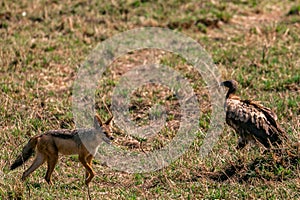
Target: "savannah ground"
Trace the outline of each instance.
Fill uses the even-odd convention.
[[[53,175],[54,186],[49,186],[44,180],[46,164],[39,168],[24,182],[19,181],[25,166],[13,171],[9,171],[9,166],[31,136],[47,130],[65,128],[71,129],[75,127],[72,112],[72,84],[76,78],[76,73],[81,64],[97,44],[118,33],[135,28],[148,26],[163,27],[182,32],[200,43],[212,57],[224,79],[236,79],[240,84],[239,95],[261,101],[276,112],[280,123],[294,142],[300,140],[300,1],[247,1],[239,0],[223,3],[219,1],[186,2],[180,1],[111,1],[66,1],[62,4],[58,1],[4,1],[0,2],[0,135],[1,151],[0,191],[1,199],[87,199],[87,189],[84,184],[84,170],[76,156],[61,157]],[[129,174],[113,170],[101,165],[101,161],[93,162],[97,175],[90,184],[91,198],[96,199],[248,199],[300,199],[299,156],[291,158],[285,154],[280,163],[270,154],[261,155],[264,150],[261,146],[250,145],[239,153],[235,148],[237,137],[232,130],[226,126],[221,136],[208,157],[202,159],[198,153],[204,137],[202,133],[208,130],[211,110],[210,99],[206,86],[200,75],[180,57],[163,51],[150,49],[137,51],[118,58],[107,70],[103,79],[99,81],[96,97],[96,109],[104,120],[109,117],[104,105],[110,106],[112,90],[118,83],[120,77],[135,66],[154,62],[170,66],[185,76],[192,84],[199,101],[199,108],[203,114],[199,122],[201,130],[187,152],[169,166],[158,171],[139,174]],[[132,119],[141,124],[147,124],[148,110],[156,103],[164,104],[168,114],[166,127],[156,136],[144,142],[143,146],[145,153],[165,146],[176,134],[180,118],[178,102],[169,89],[158,85],[143,85],[131,95],[131,107]],[[128,141],[135,145],[135,140],[116,128],[114,144],[128,150],[141,152],[140,148],[127,145]],[[104,95],[105,104],[101,101]]]

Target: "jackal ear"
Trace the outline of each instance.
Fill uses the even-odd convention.
[[[100,126],[101,127],[103,125],[102,120],[101,120],[99,115],[97,114],[95,114],[94,119],[94,127],[99,127]]]
[[[107,125],[109,125],[113,118],[113,116],[112,116],[104,123]]]

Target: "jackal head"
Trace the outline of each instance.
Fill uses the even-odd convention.
[[[112,135],[111,124],[111,122],[113,118],[113,116],[109,118],[106,122],[103,123],[99,116],[99,115],[96,114],[94,118],[94,127],[95,129],[100,131],[104,134],[102,138],[106,143],[110,143],[110,141],[114,139]]]

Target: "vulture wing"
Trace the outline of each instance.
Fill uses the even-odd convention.
[[[259,110],[263,113],[270,124],[272,126],[268,127],[273,130],[270,131],[274,134],[278,134],[278,136],[283,137],[282,140],[283,138],[287,139],[287,135],[286,133],[281,127],[278,123],[277,121],[278,117],[277,116],[271,109],[266,107],[262,105],[258,102],[254,101],[250,101],[249,104],[254,106],[257,110]]]
[[[226,122],[232,127],[241,135],[246,138],[252,137],[253,136],[261,142],[264,146],[269,147],[269,141],[272,143],[281,143],[280,135],[284,135],[285,134],[276,121],[277,117],[275,113],[268,108],[265,107],[257,102],[249,100],[240,100],[236,98],[228,98],[226,101]]]

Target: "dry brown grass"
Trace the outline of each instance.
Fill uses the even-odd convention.
[[[79,163],[76,156],[61,158],[54,172],[54,186],[48,186],[43,179],[46,167],[41,167],[23,184],[19,179],[24,167],[11,172],[7,169],[25,142],[32,136],[49,129],[74,128],[72,109],[72,85],[80,65],[97,44],[117,33],[137,27],[154,26],[176,29],[200,42],[212,57],[220,70],[224,79],[236,79],[240,84],[239,94],[243,97],[260,100],[277,112],[280,122],[295,143],[300,138],[300,66],[300,19],[297,1],[234,1],[227,3],[216,1],[189,2],[185,3],[174,1],[127,1],[123,2],[73,1],[59,2],[54,0],[28,2],[6,1],[0,2],[0,116],[1,152],[0,193],[2,199],[44,199],[65,198],[80,199],[87,198],[87,191],[82,182],[83,168]],[[129,174],[113,170],[100,164],[101,161],[95,161],[98,175],[91,184],[91,194],[94,199],[200,199],[204,198],[209,199],[295,199],[299,198],[299,154],[296,147],[288,146],[289,152],[285,151],[278,155],[253,145],[240,152],[235,150],[237,136],[227,126],[208,157],[200,158],[198,153],[204,137],[199,133],[188,152],[169,166],[158,171],[141,174]],[[97,89],[96,110],[104,118],[109,117],[101,97],[105,96],[107,106],[111,105],[110,97],[113,89],[122,75],[137,65],[153,63],[165,64],[177,70],[191,82],[199,101],[199,109],[204,113],[199,122],[202,133],[208,129],[211,109],[210,98],[202,78],[184,60],[173,54],[157,50],[148,49],[127,54],[117,59],[106,72]],[[157,102],[163,103],[169,116],[166,127],[155,137],[141,144],[116,128],[114,144],[131,151],[146,152],[163,147],[174,137],[179,124],[178,102],[169,89],[158,85],[145,85],[131,94],[131,118],[142,124],[148,124],[148,109]]]

